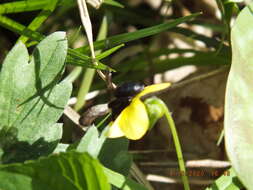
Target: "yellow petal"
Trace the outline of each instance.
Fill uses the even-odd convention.
[[[170,85],[171,87],[171,83],[161,83],[159,84],[155,84],[148,86],[145,87],[144,90],[139,93],[136,97],[140,97],[139,98],[150,93],[151,93],[155,92],[160,91],[169,87]]]
[[[141,138],[147,131],[149,127],[149,120],[145,105],[143,104],[139,98],[134,98],[129,106],[126,107],[121,113],[117,119],[119,119],[119,126],[121,130],[127,138],[133,140],[137,140]]]
[[[124,134],[121,130],[119,126],[119,117],[118,117],[115,122],[111,122],[109,125],[109,128],[107,133],[107,137],[110,138],[116,138],[124,136]]]

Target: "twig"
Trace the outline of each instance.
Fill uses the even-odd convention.
[[[64,114],[77,125],[79,126],[80,125],[79,123],[80,115],[74,110],[69,106],[66,106],[64,110]]]
[[[69,106],[66,106],[64,110],[64,114],[72,121],[80,128],[84,131],[85,131],[89,128],[87,127],[82,126],[79,122],[80,116],[76,111]]]

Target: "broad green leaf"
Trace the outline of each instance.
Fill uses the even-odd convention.
[[[76,150],[74,151],[83,152],[87,152],[91,155],[96,158],[98,156],[99,159],[102,164],[107,167],[126,176],[130,173],[129,172],[131,165],[132,161],[132,157],[128,152],[128,146],[129,142],[128,140],[124,138],[112,139],[106,139],[106,133],[107,129],[105,129],[99,137],[99,133],[96,127],[93,126],[89,128],[89,129],[85,135],[81,140],[80,142],[73,144],[75,145],[70,145],[67,149],[67,151]],[[64,145],[63,150],[65,149],[67,145]],[[61,147],[57,148],[61,151]]]
[[[115,171],[125,175],[126,177],[129,173],[130,167],[131,167],[132,159],[131,155],[128,152],[128,146],[129,142],[126,138],[108,139],[106,138],[106,134],[107,128],[104,129],[100,135],[98,130],[95,126],[91,126],[88,130],[84,137],[78,142],[69,146],[66,151],[74,150],[80,152],[86,152],[88,153],[95,158],[99,158],[100,162],[105,166]]]
[[[232,168],[226,171],[225,171],[223,175],[217,179],[215,181],[211,186],[211,187],[206,188],[206,190],[239,190],[243,188],[243,186],[237,177],[233,169]]]
[[[94,42],[94,46],[95,50],[107,48],[110,48],[121,44],[124,43],[142,38],[149,36],[154,35],[172,28],[175,27],[180,24],[191,20],[196,17],[200,15],[200,13],[196,13],[194,14],[176,19],[170,22],[161,24],[154,26],[138,30],[134,32],[126,33],[110,37],[104,40]],[[83,52],[89,52],[89,46],[85,46],[85,47],[79,48],[76,50]]]
[[[9,129],[7,132],[5,129],[1,130],[0,135],[1,140],[0,141],[1,149],[3,153],[0,155],[1,159],[0,161],[4,163],[22,162],[23,161],[27,160],[36,159],[41,156],[46,155],[48,155],[53,152],[55,148],[60,140],[62,135],[62,124],[57,123],[51,126],[41,126],[41,128],[38,134],[34,135],[33,140],[34,138],[34,142],[28,142],[28,140],[20,141],[18,139],[18,133],[15,128]],[[45,137],[40,137],[43,135]]]
[[[69,147],[68,150],[70,150],[74,149],[79,152],[86,152],[88,153],[95,158],[97,158],[98,155],[102,147],[102,146],[106,139],[105,130],[99,137],[99,132],[95,126],[91,126],[86,133],[79,142]]]
[[[253,143],[251,134],[253,134],[253,119],[252,115],[253,111],[253,103],[252,98],[253,88],[252,84],[253,78],[253,48],[251,44],[253,43],[253,17],[252,13],[253,7],[252,2],[250,5],[245,7],[240,13],[232,29],[231,37],[232,45],[232,64],[228,79],[226,91],[225,110],[225,142],[228,155],[234,169],[237,175],[248,190],[253,189],[253,182],[252,177],[253,167],[252,163],[253,157]]]
[[[128,176],[132,162],[132,157],[128,152],[129,140],[125,138],[121,138],[111,139],[108,138],[104,143],[98,157],[101,162],[104,166],[117,172],[124,175],[124,176]]]
[[[66,153],[61,153],[56,155],[52,155],[48,157],[44,157],[34,161],[30,161],[23,164],[14,164],[4,165],[0,166],[0,189],[9,190],[23,189],[28,190],[46,190],[44,189],[51,190],[96,190],[110,190],[110,186],[105,175],[102,167],[100,163],[95,159],[90,156],[87,153],[70,152]]]
[[[132,180],[120,174],[109,169],[104,167],[104,171],[110,184],[111,184],[116,187],[122,190],[148,190],[144,186],[139,184]]]
[[[70,145],[71,144],[68,144],[58,143],[57,147],[55,148],[53,154],[57,154],[61,152],[66,152],[68,148]]]
[[[63,112],[63,110],[70,96],[72,88],[70,83],[66,81],[58,83],[65,66],[64,62],[67,54],[67,42],[64,32],[56,32],[44,39],[35,49],[29,61],[29,56],[25,45],[20,42],[9,52],[3,64],[0,74],[0,104],[0,148],[4,152],[2,156],[2,162],[22,161],[28,159],[33,159],[52,152],[61,137],[61,125],[55,124]]]
[[[34,189],[32,184],[32,180],[30,177],[20,174],[18,174],[10,172],[0,171],[0,175],[1,183],[0,185],[1,189],[4,188],[4,190],[24,189],[28,190],[32,190]],[[47,188],[45,185],[41,184],[38,183],[39,187],[39,189],[42,188],[46,189]]]

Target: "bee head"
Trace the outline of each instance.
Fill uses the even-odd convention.
[[[114,93],[115,97],[119,98],[122,97],[132,97],[136,95],[144,89],[145,85],[139,82],[128,82],[124,83],[116,88]]]

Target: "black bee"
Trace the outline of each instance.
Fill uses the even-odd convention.
[[[116,118],[124,108],[128,106],[131,102],[132,98],[144,89],[144,84],[137,82],[126,82],[116,88],[114,92],[114,97],[115,95],[116,99],[112,101],[108,104],[108,107],[111,108],[112,112],[112,119],[115,120]]]
[[[114,92],[114,96],[118,98],[123,97],[132,97],[136,95],[144,89],[145,85],[139,82],[126,82],[116,88]]]
[[[121,113],[121,111],[131,103],[133,97],[143,90],[145,86],[141,83],[135,82],[126,82],[116,88],[113,93],[115,97],[116,98],[107,104],[101,104],[93,106],[86,111],[79,119],[79,123],[84,126],[88,126],[92,124],[92,123],[97,117],[102,116],[110,112],[110,108],[112,112],[112,119],[115,120],[117,116]]]

